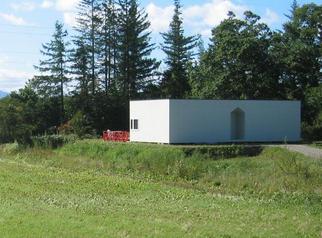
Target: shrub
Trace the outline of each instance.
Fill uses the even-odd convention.
[[[69,143],[75,142],[77,140],[77,136],[73,135],[47,135],[43,136],[36,136],[31,138],[32,140],[32,145],[35,147],[44,148],[48,148],[55,149]]]
[[[315,125],[308,125],[304,123],[303,122],[302,129],[302,137],[307,141],[311,141],[322,140],[322,120],[318,123],[313,124]]]
[[[87,116],[85,115],[80,111],[78,111],[69,122],[69,125],[74,134],[75,134],[80,138],[90,138],[94,136],[91,136],[96,134],[92,127],[89,125],[91,124]]]
[[[220,146],[201,146],[181,147],[184,152],[186,156],[192,156],[193,154],[202,155],[208,158],[214,159],[229,158],[233,158],[241,156],[256,156],[260,154],[262,152],[263,148],[261,146],[257,146],[231,145],[224,145]]]

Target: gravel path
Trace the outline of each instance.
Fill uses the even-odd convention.
[[[309,145],[279,145],[279,147],[285,148],[289,150],[294,152],[298,152],[303,154],[309,157],[311,157],[317,159],[322,159],[322,149],[320,149],[308,146]]]

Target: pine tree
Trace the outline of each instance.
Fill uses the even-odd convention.
[[[76,30],[78,33],[75,40],[80,39],[84,44],[84,48],[87,51],[90,58],[90,84],[91,90],[93,95],[95,94],[98,86],[97,83],[97,72],[98,64],[97,59],[99,50],[98,45],[98,35],[100,24],[100,19],[99,15],[100,13],[99,4],[99,0],[81,0],[78,6],[79,12],[77,20],[78,25],[76,26]]]
[[[35,68],[45,75],[43,75],[35,78],[37,82],[34,82],[34,86],[35,84],[39,90],[47,94],[47,96],[56,97],[60,97],[60,103],[61,101],[60,110],[61,113],[60,118],[60,122],[63,123],[64,119],[64,84],[69,81],[68,75],[67,65],[70,51],[67,48],[69,44],[66,40],[68,33],[64,28],[63,24],[57,21],[55,25],[55,31],[53,35],[53,39],[48,43],[42,45],[41,53],[46,59],[40,61],[39,66],[35,66]]]
[[[150,43],[151,39],[149,30],[150,24],[147,18],[148,17],[144,10],[140,9],[136,0],[119,0],[120,9],[119,18],[119,36],[118,40],[119,42],[118,49],[119,53],[118,60],[119,80],[121,89],[126,99],[130,99],[136,97],[138,93],[143,90],[146,85],[154,74],[159,65],[156,59],[150,57],[151,53],[155,49],[155,45]]]
[[[164,42],[161,49],[166,53],[166,58],[165,62],[168,66],[168,70],[164,73],[163,82],[162,82],[164,91],[166,96],[172,98],[180,98],[184,97],[189,90],[189,86],[187,74],[187,66],[188,62],[192,59],[193,55],[193,50],[197,44],[198,37],[194,36],[190,36],[188,37],[184,36],[184,32],[182,16],[180,1],[176,0],[174,2],[175,8],[174,13],[170,27],[169,31],[166,33],[161,33],[164,40]]]

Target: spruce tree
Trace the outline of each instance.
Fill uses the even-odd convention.
[[[68,74],[67,65],[70,51],[67,48],[69,44],[66,40],[68,33],[64,28],[63,24],[57,21],[55,25],[55,31],[53,35],[53,39],[48,43],[42,45],[41,54],[46,58],[40,61],[39,66],[35,66],[35,68],[45,75],[39,76],[34,79],[38,82],[34,82],[39,91],[42,91],[46,96],[53,97],[60,97],[60,122],[63,123],[64,119],[64,85],[69,81]]]
[[[194,36],[190,36],[186,37],[184,34],[183,22],[180,1],[176,0],[174,2],[175,7],[174,14],[172,20],[170,24],[170,28],[168,32],[162,34],[164,41],[162,49],[166,55],[166,59],[165,62],[168,67],[164,74],[162,83],[165,96],[172,98],[180,98],[184,97],[189,90],[189,86],[187,74],[187,66],[188,62],[192,59],[193,55],[193,50],[197,43],[198,37]]]
[[[99,13],[100,15],[99,0],[81,0],[78,6],[79,12],[78,14],[76,30],[79,34],[74,38],[83,40],[84,48],[88,52],[90,64],[89,63],[91,73],[90,74],[90,83],[91,91],[93,95],[95,94],[98,86],[97,83],[97,72],[98,64],[97,59],[99,50],[98,45],[98,40],[99,36],[98,35],[100,24],[100,20]]]
[[[100,49],[100,60],[101,64],[99,72],[104,76],[102,81],[105,92],[107,94],[109,89],[112,85],[112,81],[114,83],[116,75],[117,42],[118,28],[117,17],[117,13],[115,3],[113,0],[104,0],[101,5],[101,19],[102,25],[100,31],[99,47]]]
[[[118,43],[119,41],[118,50],[118,71],[119,85],[122,92],[126,99],[130,99],[136,97],[138,93],[143,90],[145,86],[149,83],[150,79],[154,74],[159,65],[156,59],[150,57],[150,55],[155,48],[154,44],[150,43],[151,40],[149,28],[151,23],[147,20],[148,16],[143,9],[140,9],[136,0],[119,0],[120,11],[119,16],[119,32]]]
[[[290,20],[292,20],[295,15],[296,10],[299,8],[299,5],[297,0],[293,0],[293,2],[291,6],[290,13],[290,15],[286,14],[284,15]]]
[[[74,43],[75,47],[71,55],[71,61],[72,63],[71,68],[71,72],[74,76],[74,80],[76,81],[75,89],[74,93],[77,95],[88,96],[89,92],[90,76],[91,76],[90,67],[90,60],[89,53],[86,48],[86,46],[83,39],[79,38],[80,39],[74,40]]]

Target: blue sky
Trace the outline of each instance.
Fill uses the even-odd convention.
[[[0,90],[7,91],[16,90],[24,85],[27,79],[32,77],[35,72],[33,65],[37,64],[41,56],[39,52],[42,43],[48,42],[53,31],[53,27],[56,20],[64,22],[67,29],[71,32],[72,25],[74,24],[75,7],[78,0],[0,0]],[[184,10],[184,21],[187,34],[201,34],[204,38],[206,42],[209,37],[211,28],[219,24],[225,17],[228,11],[233,10],[239,18],[245,10],[251,10],[262,17],[262,20],[268,24],[272,29],[281,29],[282,23],[286,21],[284,14],[288,13],[292,0],[194,0],[183,0]],[[172,1],[168,0],[143,0],[139,2],[147,10],[152,25],[151,28],[153,32],[152,38],[155,43],[160,43],[160,37],[158,33],[166,31],[172,14]],[[303,4],[313,2],[318,4],[322,4],[322,0],[308,1],[300,0],[298,4]],[[161,57],[161,55],[157,50],[154,55]]]

